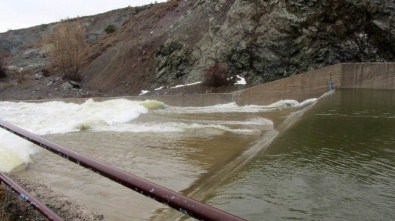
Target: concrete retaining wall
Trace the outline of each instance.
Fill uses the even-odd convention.
[[[342,75],[341,88],[358,88],[381,89],[395,89],[395,63],[355,63],[351,64],[342,64]]]
[[[215,94],[189,95],[150,96],[130,97],[130,99],[140,100],[145,99],[151,99],[158,100],[170,105],[177,106],[204,106],[234,102],[240,105],[267,105],[280,100],[287,99],[293,99],[301,102],[306,99],[318,97],[330,90],[329,81],[332,80],[334,88],[358,88],[381,89],[395,89],[395,63],[346,63],[333,65],[271,82],[259,85],[232,93]]]
[[[173,106],[185,106],[183,107],[189,106],[193,107],[194,106],[210,106],[218,104],[224,104],[229,103],[233,101],[233,94],[231,93],[216,93],[212,94],[194,94],[172,95],[150,96],[128,97],[129,99],[140,100],[144,100],[148,99],[157,100],[165,103],[166,104]]]
[[[240,105],[256,104],[261,105],[270,104],[279,100],[286,99],[292,99],[300,101],[310,98],[317,97],[329,91],[329,82],[331,78],[335,87],[339,87],[341,83],[341,65],[334,65],[311,71],[279,80],[252,87],[241,91],[235,92],[235,101]]]
[[[241,105],[253,104],[264,105],[269,104],[284,99],[292,99],[302,101],[309,98],[318,97],[329,90],[329,80],[332,79],[334,88],[349,88],[384,89],[395,89],[395,63],[348,63],[344,64],[337,64],[301,74],[249,88],[241,91],[235,92],[235,101]]]

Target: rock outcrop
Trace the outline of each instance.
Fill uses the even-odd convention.
[[[208,31],[197,44],[189,48],[180,47],[172,53],[157,55],[157,65],[177,61],[177,67],[187,67],[191,71],[187,74],[182,74],[187,81],[194,81],[199,79],[205,68],[215,62],[226,63],[230,69],[230,75],[239,74],[247,78],[249,82],[260,83],[269,81],[306,71],[341,62],[386,61],[393,61],[395,54],[395,3],[391,1],[381,1],[367,0],[363,1],[343,0],[300,0],[296,1],[282,0],[258,0],[252,1],[238,0],[218,1],[199,1],[194,10],[206,12],[209,23]],[[159,65],[157,70],[158,78],[162,76],[173,76],[173,80],[177,80],[179,76],[174,76],[174,73],[183,73],[185,69],[170,68],[166,69]],[[179,46],[184,42],[177,42]]]

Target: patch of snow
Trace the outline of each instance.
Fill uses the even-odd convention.
[[[151,91],[146,90],[142,90],[139,95],[139,96],[142,95],[149,93]]]
[[[155,90],[156,91],[161,90],[165,87],[163,86],[160,87],[153,90]]]
[[[245,78],[242,77],[238,75],[235,76],[240,80],[237,80],[235,84],[236,85],[246,85],[247,83],[245,79]]]
[[[197,81],[199,82],[190,83],[190,84],[181,85],[177,85],[173,87],[171,87],[172,89],[184,87],[189,86],[196,85],[201,83],[201,81]]]

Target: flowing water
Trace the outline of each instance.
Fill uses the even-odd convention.
[[[342,90],[319,99],[310,99],[301,103],[288,100],[265,106],[239,106],[232,104],[195,108],[169,107],[159,110],[149,110],[140,102],[119,99],[103,102],[88,101],[83,104],[74,104],[62,102],[49,102],[39,104],[0,102],[0,118],[39,134],[50,140],[164,186],[250,220],[284,220],[291,219],[314,220],[391,220],[395,215],[395,115],[395,95],[394,91],[364,90]],[[92,210],[105,215],[108,220],[173,220],[186,218],[172,210],[102,177],[0,130],[0,170],[7,171],[14,169],[14,173],[29,179],[46,183],[53,189],[68,196]]]
[[[260,152],[254,161],[244,168],[242,172],[236,174],[213,193],[207,203],[235,213],[250,220],[394,220],[395,216],[395,92],[382,90],[342,90],[321,100],[299,121],[278,137],[265,152]]]

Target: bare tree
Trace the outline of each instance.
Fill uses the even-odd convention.
[[[52,33],[45,38],[45,42],[52,46],[49,54],[52,62],[53,66],[60,68],[63,73],[65,78],[76,81],[78,81],[81,79],[80,72],[81,64],[82,66],[83,52],[84,48],[86,47],[85,30],[81,23],[77,21],[63,21],[54,29]]]

